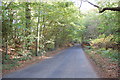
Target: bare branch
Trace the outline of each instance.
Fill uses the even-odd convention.
[[[99,13],[101,13],[107,10],[116,11],[120,11],[120,7],[115,7],[109,8],[111,7],[102,8],[97,5],[96,5],[92,3],[87,0],[84,1],[87,2],[95,7],[97,7],[99,9]]]
[[[81,9],[82,1],[82,0],[81,0],[80,5],[79,9],[80,7]]]
[[[82,5],[82,0],[81,0],[79,8],[79,12],[80,14],[80,9]]]
[[[9,8],[9,7],[12,3],[11,1],[6,8],[5,9],[5,10]]]
[[[87,0],[86,0],[87,2],[95,7],[100,8],[99,6],[92,3]]]
[[[104,8],[100,11],[98,12],[100,13],[104,12],[106,10],[116,11],[120,11],[120,7],[114,7],[110,8]]]

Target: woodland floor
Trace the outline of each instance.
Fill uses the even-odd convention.
[[[111,61],[111,59],[110,58],[106,58],[106,57],[99,55],[101,54],[96,54],[93,50],[91,53],[87,53],[86,50],[88,49],[85,49],[86,55],[89,60],[93,66],[96,71],[97,71],[98,75],[102,78],[118,78],[119,74],[118,72],[119,70],[118,62],[116,61]]]

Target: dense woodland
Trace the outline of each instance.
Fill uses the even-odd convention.
[[[81,43],[83,47],[90,49],[88,52],[89,52],[94,49],[98,53],[108,57],[116,61],[118,61],[118,54],[120,46],[120,13],[119,11],[115,11],[107,10],[99,14],[99,10],[97,8],[92,10],[85,13],[82,13],[79,8],[79,7],[75,6],[73,2],[7,2],[3,1],[2,4],[2,13],[1,17],[2,23],[2,47],[0,51],[2,51],[4,68],[6,69],[10,69],[10,67],[6,67],[6,65],[12,66],[12,67],[19,61],[30,59],[34,56],[39,56],[46,55],[47,51],[52,51],[58,48],[72,46],[70,45],[74,45],[74,43]],[[118,0],[103,0],[99,1],[96,1],[97,4],[102,7],[116,7],[120,6]],[[17,64],[16,65],[20,65],[21,64]]]

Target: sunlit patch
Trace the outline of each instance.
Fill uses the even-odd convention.
[[[42,56],[40,58],[46,59],[50,59],[54,57],[52,57]]]

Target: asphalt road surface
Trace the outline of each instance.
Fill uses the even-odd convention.
[[[85,54],[80,46],[77,45],[77,46],[72,47],[62,51],[58,54],[48,59],[46,59],[38,63],[17,71],[4,76],[3,78],[99,78],[95,71],[94,70],[92,66],[86,57]]]

